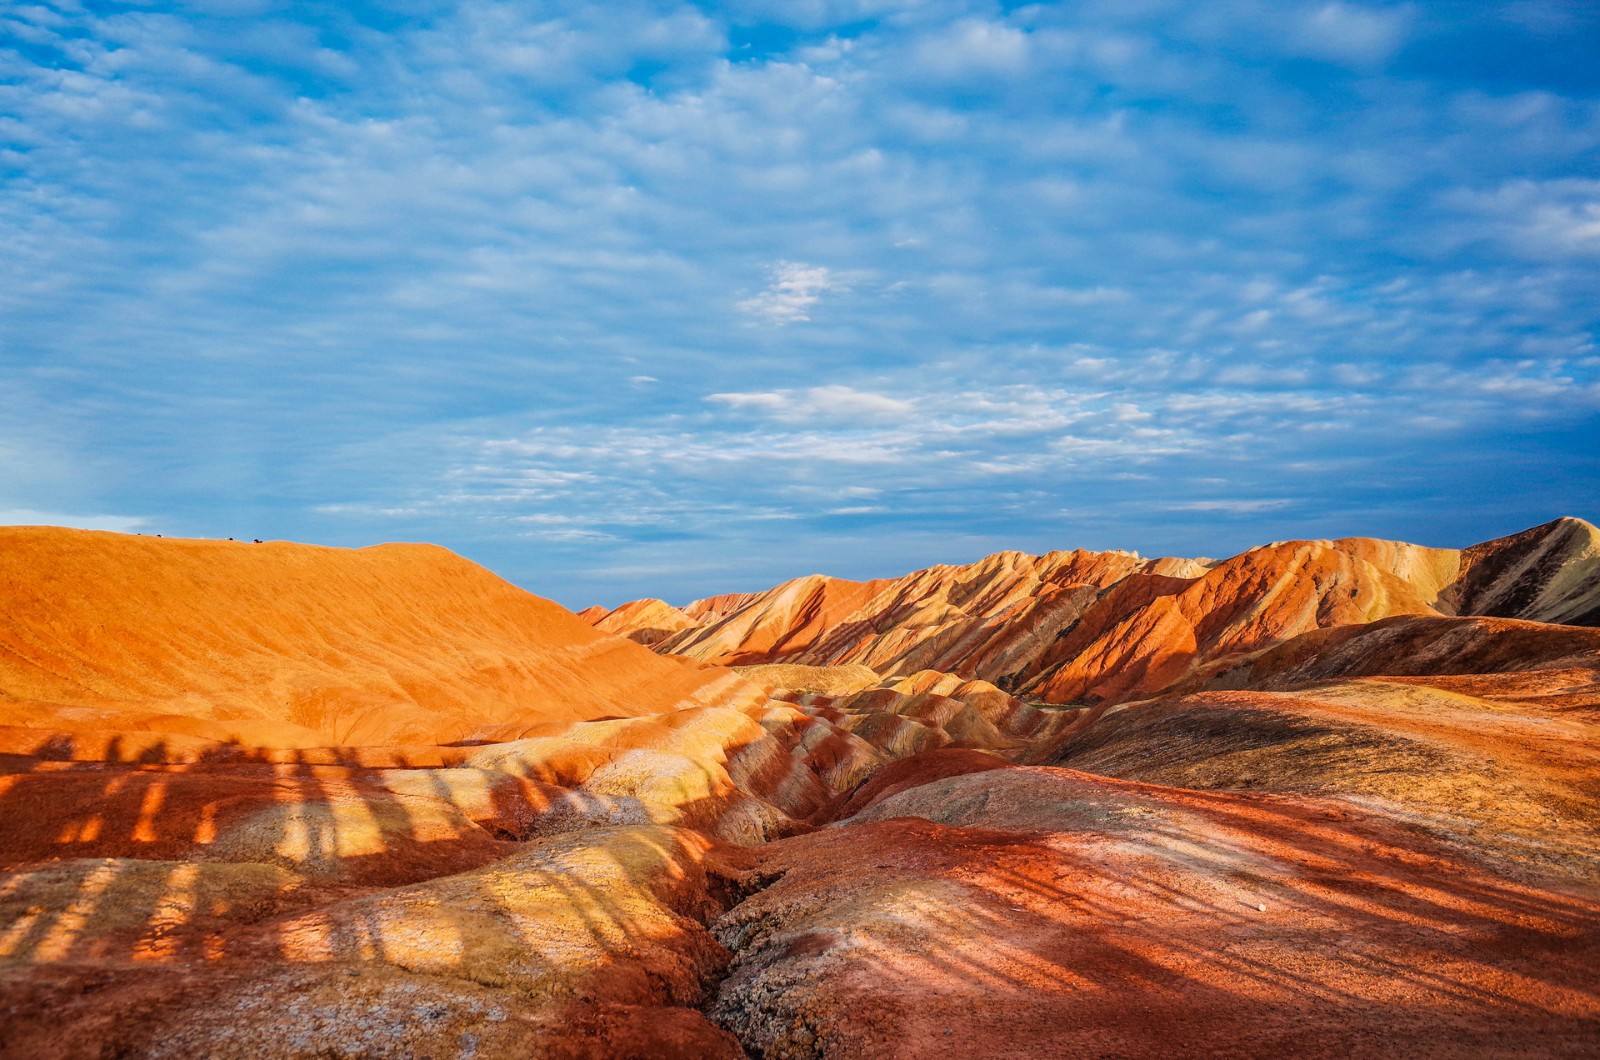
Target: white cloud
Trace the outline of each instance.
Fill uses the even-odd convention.
[[[823,293],[839,289],[830,269],[796,262],[780,261],[770,268],[771,279],[768,288],[756,296],[736,303],[739,310],[773,324],[782,325],[810,320],[809,311],[819,300]]]
[[[145,517],[117,515],[83,515],[15,508],[11,509],[0,509],[0,525],[25,526],[56,526],[79,529],[111,531],[128,533],[135,532],[150,525],[151,520]]]
[[[1414,12],[1409,4],[1398,7],[1380,8],[1334,1],[1316,7],[1306,14],[1295,40],[1304,52],[1334,61],[1361,64],[1380,62],[1394,53],[1405,40]]]
[[[1525,236],[1537,246],[1546,247],[1569,253],[1600,254],[1600,195],[1593,199],[1561,203],[1544,203],[1533,209],[1524,227]]]
[[[961,80],[977,77],[1013,76],[1025,73],[1030,54],[1028,34],[1015,26],[983,19],[964,19],[918,42],[914,48],[910,63],[917,72],[942,79]]]
[[[1156,464],[1204,452],[1208,461],[1251,461],[1310,423],[1354,437],[1393,421],[1416,400],[1411,393],[1388,394],[1382,401],[1325,396],[1314,392],[1239,393],[1228,390],[1164,393],[1165,379],[1147,366],[1130,366],[1129,382],[1092,393],[1024,384],[983,387],[963,379],[931,381],[902,376],[898,397],[842,386],[710,394],[708,404],[758,414],[757,424],[717,416],[688,422],[676,415],[602,430],[544,428],[527,434],[469,443],[465,459],[447,475],[454,489],[434,495],[439,511],[595,533],[616,533],[619,526],[669,525],[696,536],[738,522],[791,519],[831,512],[863,516],[915,512],[917,493],[971,493],[998,512],[1006,509],[997,484],[1050,488],[1098,468]],[[1267,512],[1288,501],[1224,501],[1181,502],[1173,510]],[[714,481],[740,482],[738,501],[711,505],[684,484]],[[538,495],[518,491],[526,483],[542,484]]]
[[[1449,231],[1449,238],[1457,244],[1491,240],[1526,257],[1536,259],[1559,259],[1577,257],[1600,257],[1600,180],[1566,178],[1546,181],[1515,180],[1488,190],[1453,189],[1441,198],[1446,206],[1463,216]]]
[[[816,419],[903,418],[916,411],[916,404],[912,401],[839,385],[827,385],[801,390],[736,393],[719,393],[708,395],[706,401],[735,409],[753,410],[788,422],[802,422]]]
[[[1229,514],[1248,514],[1280,510],[1288,507],[1294,502],[1287,499],[1215,499],[1172,503],[1168,506],[1171,510],[1198,512],[1213,512]]]

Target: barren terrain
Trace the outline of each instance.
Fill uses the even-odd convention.
[[[45,528],[0,528],[0,1054],[7,1056],[619,1057],[1596,1055],[1600,1031],[1600,531],[1568,518],[1460,551],[1365,539],[1276,543],[1225,560],[1145,559],[1126,553],[1013,554],[866,583],[811,576],[763,592],[569,613],[439,548],[406,544],[347,551],[284,543],[186,541]]]

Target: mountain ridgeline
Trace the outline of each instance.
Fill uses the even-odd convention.
[[[1278,647],[1305,635],[1406,617],[1447,621],[1409,626],[1434,637],[1484,619],[1584,626],[1600,625],[1600,531],[1582,519],[1562,518],[1517,534],[1456,551],[1366,538],[1272,543],[1224,560],[1144,559],[1127,552],[998,553],[966,566],[936,566],[900,578],[857,582],[811,574],[762,592],[715,596],[678,608],[649,599],[579,613],[599,629],[627,636],[659,652],[727,666],[783,663],[830,667],[860,665],[893,679],[929,669],[989,683],[1021,697],[1052,704],[1124,702],[1180,687],[1203,687],[1268,652],[1259,669],[1287,657]]]

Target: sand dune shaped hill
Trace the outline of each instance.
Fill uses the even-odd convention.
[[[59,729],[166,733],[269,747],[448,743],[556,723],[750,699],[756,692],[731,674],[657,656],[632,643],[598,633],[564,609],[508,584],[476,565],[433,545],[385,545],[351,551],[294,544],[169,539],[50,528],[0,527],[0,701],[7,724]]]

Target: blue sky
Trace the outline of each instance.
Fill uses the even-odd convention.
[[[1371,4],[1250,0],[1023,5],[934,0],[321,4],[221,0],[208,3],[16,3],[0,7],[0,522],[49,522],[186,536],[286,538],[331,544],[435,540],[570,606],[761,587],[804,572],[878,576],[1008,548],[1125,547],[1151,554],[1223,555],[1269,539],[1364,534],[1459,546],[1563,515],[1600,516],[1600,8],[1578,1]]]

